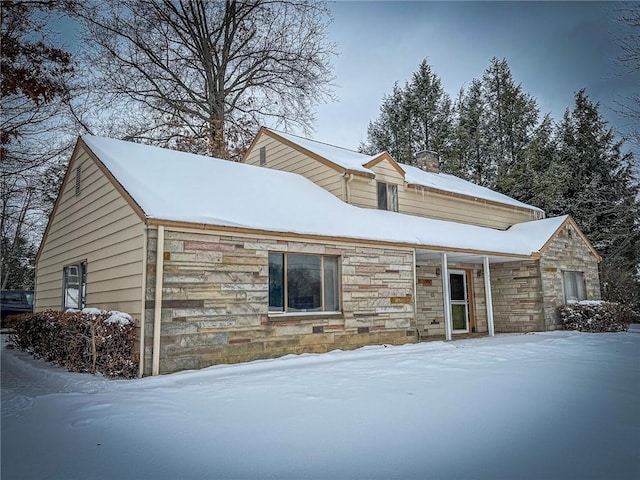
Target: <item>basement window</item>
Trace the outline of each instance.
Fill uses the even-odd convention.
[[[378,209],[384,210],[388,210],[398,212],[398,192],[397,185],[388,184],[384,182],[377,182],[377,191]]]
[[[66,266],[63,270],[63,310],[71,309],[75,309],[79,310],[85,307],[86,283],[86,262],[82,262]]]
[[[340,311],[339,298],[339,257],[301,254],[269,253],[269,312],[291,313],[310,312],[336,312]]]
[[[565,301],[567,303],[574,303],[586,299],[586,290],[583,272],[571,271],[563,271],[563,281]]]

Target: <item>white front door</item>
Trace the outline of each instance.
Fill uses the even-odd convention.
[[[450,304],[452,324],[452,329],[454,333],[469,332],[469,311],[466,276],[465,271],[457,270],[449,270],[450,294]]]

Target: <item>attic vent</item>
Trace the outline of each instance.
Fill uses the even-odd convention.
[[[259,153],[260,156],[259,161],[259,165],[261,166],[265,166],[266,164],[266,147],[264,146],[260,148]]]
[[[75,189],[75,195],[77,196],[80,194],[81,190],[81,165],[76,168]]]

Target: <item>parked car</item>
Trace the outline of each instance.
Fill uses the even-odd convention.
[[[0,319],[3,325],[6,317],[10,315],[29,313],[33,312],[33,307],[34,293],[30,290],[1,290]]]

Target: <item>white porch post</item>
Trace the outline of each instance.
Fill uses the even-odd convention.
[[[448,271],[447,260],[447,255],[444,251],[441,255],[441,272],[443,287],[444,316],[445,320],[445,336],[446,340],[452,340],[452,326],[450,298],[450,288]]]
[[[483,259],[484,271],[484,281],[486,302],[486,306],[488,326],[489,335],[494,337],[495,333],[494,328],[494,323],[492,301],[491,284],[490,277],[489,258],[485,255]]]
[[[161,323],[162,298],[163,282],[164,260],[164,242],[165,238],[163,225],[159,225],[157,231],[156,269],[155,288],[155,299],[154,318],[153,339],[152,362],[152,375],[159,375],[159,370],[160,357]]]

